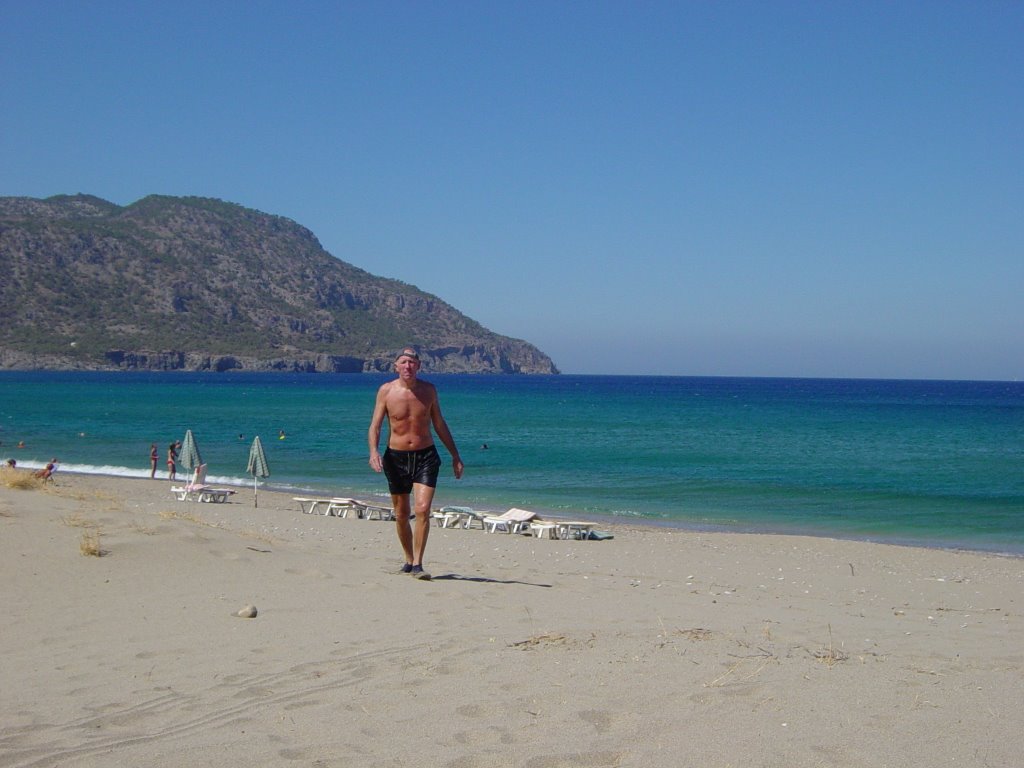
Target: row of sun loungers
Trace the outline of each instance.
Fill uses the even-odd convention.
[[[608,534],[601,534],[593,529],[595,524],[583,521],[539,520],[535,512],[513,508],[502,514],[488,513],[461,506],[446,506],[433,512],[432,516],[439,527],[470,529],[475,527],[490,533],[529,534],[538,538],[569,539],[607,538]],[[362,519],[394,520],[394,511],[390,508],[366,503],[355,499],[342,497],[321,498],[309,497],[293,497],[303,513],[329,516],[346,517],[351,513]]]
[[[350,513],[362,519],[394,520],[394,513],[391,508],[366,503],[355,499],[340,497],[324,498],[302,497],[292,497],[298,502],[303,513],[310,514],[318,514],[328,516],[347,517]]]
[[[608,534],[595,535],[594,524],[582,521],[540,520],[534,512],[513,507],[503,514],[486,513],[462,506],[445,506],[431,514],[441,528],[478,528],[490,533],[531,534],[538,538],[569,539],[606,538]],[[293,497],[303,513],[342,517],[352,514],[361,519],[395,520],[395,516],[392,508],[345,497]],[[207,464],[203,464],[196,468],[194,476],[185,486],[171,486],[171,493],[180,501],[223,503],[236,490],[205,485]]]
[[[609,534],[599,534],[592,523],[582,521],[540,520],[534,512],[513,508],[502,514],[485,513],[463,506],[446,506],[433,512],[432,516],[440,527],[469,529],[477,527],[489,533],[530,534],[537,538],[570,539],[607,538]],[[346,497],[293,497],[303,513],[346,518],[350,513],[361,519],[395,520],[394,510],[389,507],[377,505]],[[180,501],[223,503],[234,493],[233,489],[213,487],[205,484],[206,468],[205,464],[198,466],[191,481],[183,486],[171,486],[171,493]]]
[[[445,506],[433,514],[442,528],[471,528],[477,526],[490,533],[523,534],[530,534],[538,538],[563,539],[587,539],[595,536],[594,524],[582,521],[540,520],[534,512],[513,508],[500,515],[482,513],[467,507],[455,506]]]

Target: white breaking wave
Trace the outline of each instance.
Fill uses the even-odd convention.
[[[113,465],[96,465],[58,462],[58,472],[68,472],[72,473],[146,479],[150,479],[150,470]],[[246,478],[227,476],[207,475],[207,484],[229,485],[236,486],[252,485],[252,478]],[[17,468],[32,469],[42,469],[47,463],[30,460],[18,461]],[[187,471],[181,471],[176,474],[176,482],[187,482],[192,473]],[[156,480],[167,480],[166,470],[158,470]]]

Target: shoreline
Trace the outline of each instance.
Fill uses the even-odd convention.
[[[699,533],[649,526],[618,525],[610,541],[554,541],[460,529],[432,529],[425,560],[435,579],[425,583],[396,573],[400,553],[392,523],[302,514],[289,494],[261,489],[254,508],[252,488],[240,488],[225,505],[176,502],[164,481],[62,473],[41,490],[0,489],[0,575],[5,585],[5,628],[0,645],[6,661],[0,673],[0,767],[205,764],[216,768],[301,762],[326,766],[423,764],[464,768],[703,765],[984,766],[1015,764],[1024,745],[1024,655],[1020,650],[1024,572],[1020,560],[984,554],[793,536]],[[96,531],[101,557],[82,555],[81,540]],[[252,620],[234,615],[250,604],[258,611]]]
[[[568,514],[564,511],[532,507],[542,517],[550,519],[577,519],[608,527],[630,526],[672,529],[693,533],[716,533],[759,536],[803,537],[945,551],[984,554],[1014,559],[1024,559],[1024,548],[1019,551],[995,543],[988,547],[968,542],[941,543],[932,539],[909,536],[876,537],[844,535],[840,532],[806,529],[783,530],[781,526],[776,528],[751,526],[737,527],[711,523],[704,524],[682,520],[598,514],[584,512]],[[297,486],[279,485],[270,480],[260,485],[260,492],[277,493],[284,495],[329,497],[334,496],[373,499],[375,503],[388,504],[390,500],[386,494],[378,493],[368,496],[363,490],[340,485],[332,492]],[[132,470],[125,467],[99,467],[86,471],[61,467],[60,471],[66,476],[73,475],[107,477],[122,480],[141,480],[170,483],[167,479],[159,476],[167,472],[159,468],[157,478],[150,480],[147,469]],[[210,483],[242,489],[252,489],[252,482],[237,478],[212,476]],[[445,488],[445,505],[462,506],[475,506],[458,496],[457,487],[449,484]],[[41,469],[45,463],[30,460],[18,465],[27,469]],[[179,474],[173,484],[185,484],[188,472]],[[481,510],[499,514],[505,510],[480,507]],[[124,474],[134,470],[138,474]]]

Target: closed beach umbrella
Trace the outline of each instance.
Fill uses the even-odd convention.
[[[181,450],[178,460],[180,464],[190,471],[194,471],[194,469],[203,463],[200,453],[191,429],[186,431]]]
[[[247,470],[254,478],[254,507],[258,507],[257,484],[257,478],[265,478],[270,476],[270,469],[259,436],[256,436],[252,444],[249,455]]]

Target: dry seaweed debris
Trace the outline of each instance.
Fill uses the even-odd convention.
[[[101,557],[106,554],[102,549],[100,543],[100,533],[98,528],[91,528],[83,533],[80,543],[80,551],[83,556],[90,556]]]
[[[849,657],[846,653],[834,647],[833,642],[831,624],[828,625],[829,639],[829,643],[827,649],[823,649],[818,651],[813,654],[816,659],[830,668],[842,661],[846,661]]]
[[[545,633],[532,636],[525,640],[509,643],[510,647],[525,649],[529,649],[541,647],[560,646],[565,646],[569,644],[570,640],[566,635],[559,633]]]
[[[707,688],[725,687],[726,683],[735,684],[742,684],[754,678],[771,663],[778,663],[778,659],[774,655],[768,654],[758,657],[749,657],[740,659],[729,667],[723,674],[711,681],[703,684]],[[747,663],[755,660],[760,662],[758,666],[752,671],[741,677],[734,674],[743,666]]]
[[[692,641],[705,641],[711,639],[712,635],[711,630],[703,628],[692,628],[688,629],[677,629],[676,633],[683,636]]]

